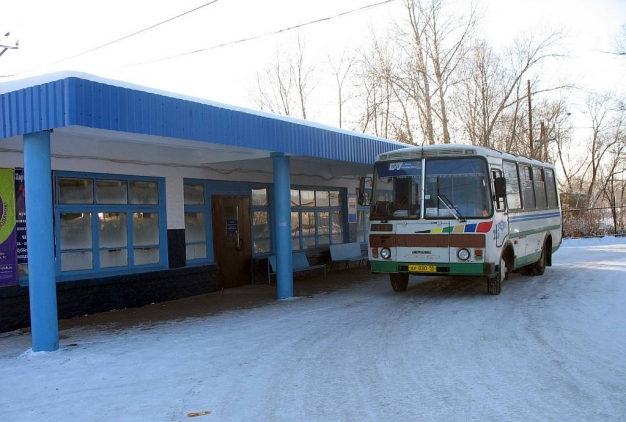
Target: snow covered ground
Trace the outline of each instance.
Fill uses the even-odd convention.
[[[361,280],[340,288],[291,300],[275,301],[267,298],[268,286],[253,286],[265,300],[240,309],[186,316],[183,310],[156,321],[142,320],[134,309],[76,319],[61,324],[61,347],[57,352],[31,352],[29,331],[0,334],[0,418],[4,421],[525,421],[626,421],[626,238],[567,240],[553,258],[555,264],[539,277],[512,275],[499,296],[488,296],[483,279],[423,278],[412,277],[406,293],[393,293],[386,277],[371,275],[365,270],[331,273],[332,277],[356,277]],[[189,412],[211,412],[190,419]],[[215,293],[202,300],[215,300],[222,293]],[[302,282],[325,284],[324,278]],[[120,326],[119,318],[129,319]]]

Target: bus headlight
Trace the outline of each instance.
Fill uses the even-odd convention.
[[[384,259],[388,259],[391,257],[391,253],[390,249],[386,248],[382,248],[380,251],[380,256]]]
[[[457,253],[457,257],[462,261],[465,261],[469,259],[470,257],[470,253],[467,249],[463,248],[464,249],[460,249]]]

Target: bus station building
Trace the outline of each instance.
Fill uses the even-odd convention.
[[[376,155],[403,147],[400,143],[295,119],[167,93],[84,74],[63,72],[0,84],[0,332],[31,326],[34,351],[58,349],[58,319],[176,299],[266,281],[267,257],[277,256],[276,283],[278,300],[293,296],[292,252],[305,252],[312,262],[323,262],[332,243],[366,242],[367,211],[356,204],[359,177],[370,174]]]

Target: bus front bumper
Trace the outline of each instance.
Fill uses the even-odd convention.
[[[435,263],[395,262],[370,260],[370,264],[371,272],[376,273],[406,273],[418,275],[440,275],[463,276],[493,276],[495,273],[495,263]],[[424,267],[434,267],[434,271],[409,271],[409,265],[414,266],[416,265]]]

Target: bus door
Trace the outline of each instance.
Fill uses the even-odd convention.
[[[501,247],[509,234],[509,217],[506,204],[506,199],[503,197],[499,198],[494,193],[494,220],[496,244],[497,247]],[[502,179],[502,171],[497,168],[492,168],[491,172],[492,180],[494,181],[493,192],[496,193],[495,182],[498,179]]]

